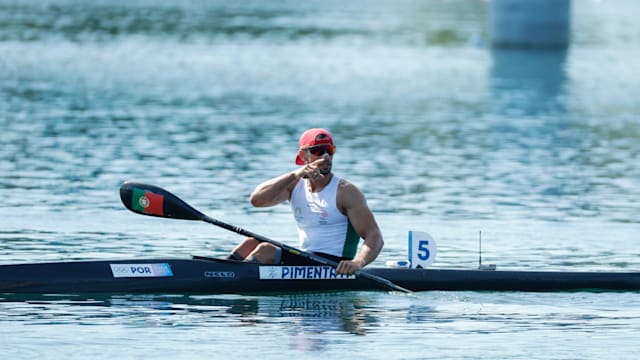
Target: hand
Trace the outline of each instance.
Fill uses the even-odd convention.
[[[325,177],[324,176],[321,171],[320,167],[325,163],[326,159],[323,157],[305,165],[304,167],[300,169],[299,175],[303,178],[308,178],[312,180],[319,180]]]
[[[352,275],[358,271],[361,270],[362,267],[360,263],[356,261],[350,260],[341,260],[336,269],[337,274]]]

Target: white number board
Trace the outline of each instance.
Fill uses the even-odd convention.
[[[409,258],[411,268],[425,268],[431,265],[436,258],[437,250],[436,242],[427,232],[409,231],[408,238],[408,260]]]

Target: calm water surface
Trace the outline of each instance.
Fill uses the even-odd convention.
[[[118,197],[119,184],[129,179],[161,185],[207,214],[284,242],[296,237],[288,207],[252,209],[246,198],[258,182],[292,169],[298,133],[311,126],[328,127],[336,137],[335,171],[363,188],[385,235],[386,246],[377,263],[405,257],[407,230],[426,230],[438,240],[439,252],[434,268],[471,268],[477,266],[477,237],[483,231],[483,259],[503,269],[640,271],[640,101],[640,27],[636,18],[640,5],[635,0],[572,1],[572,45],[567,51],[493,50],[488,45],[488,7],[487,1],[317,1],[299,2],[169,1],[158,4],[147,0],[82,2],[71,0],[0,2],[0,263],[226,254],[241,237],[210,225],[136,216],[123,208]],[[637,293],[523,293],[431,292],[412,295],[357,292],[268,296],[110,295],[86,297],[59,296],[25,299],[3,295],[0,304],[0,357],[8,359],[109,358],[171,357],[176,358],[324,358],[419,359],[423,358],[632,359],[639,348],[640,298]]]

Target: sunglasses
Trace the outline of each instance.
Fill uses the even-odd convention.
[[[335,152],[335,145],[325,144],[323,145],[318,145],[305,149],[308,150],[312,155],[317,156],[321,156],[327,153],[332,156]]]

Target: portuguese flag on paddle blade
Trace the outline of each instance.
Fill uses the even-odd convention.
[[[160,216],[164,216],[163,208],[164,196],[160,195],[144,190],[137,188],[132,188],[132,208],[137,211],[141,212]]]

